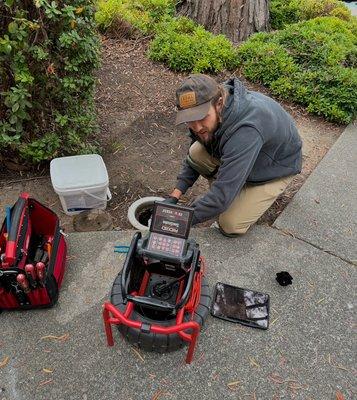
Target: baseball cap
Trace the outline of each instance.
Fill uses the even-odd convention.
[[[182,123],[200,120],[204,118],[208,113],[212,99],[219,93],[219,87],[216,81],[212,78],[203,74],[192,74],[182,82],[176,93],[176,100],[177,112],[175,124],[178,125]]]

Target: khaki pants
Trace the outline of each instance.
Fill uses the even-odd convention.
[[[278,179],[268,183],[260,185],[254,185],[245,184],[240,192],[226,211],[219,215],[218,223],[223,234],[230,235],[244,234],[248,230],[250,226],[254,224],[274,202],[277,198],[286,188],[293,178],[292,176]],[[215,173],[220,164],[219,160],[214,158],[208,154],[203,145],[198,142],[195,142],[190,146],[188,160],[189,164],[203,176],[212,182],[215,178]]]

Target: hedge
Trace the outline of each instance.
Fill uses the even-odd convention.
[[[351,20],[351,12],[343,2],[338,0],[303,0],[305,1],[297,0],[271,0],[270,5],[270,22],[272,29],[282,29],[286,26],[293,23],[300,22],[322,16],[334,16],[347,21]]]
[[[355,22],[347,22],[334,17],[322,17],[290,25],[283,30],[270,33],[260,33],[253,36],[238,48],[239,62],[242,72],[247,79],[264,84],[271,88],[272,93],[282,98],[292,100],[307,107],[308,111],[324,116],[327,120],[343,123],[349,123],[357,117],[357,53],[356,46],[357,42],[356,27]]]
[[[95,82],[94,71],[99,65],[99,43],[95,27],[93,2],[86,0],[72,0],[71,2],[38,0],[31,1],[4,0],[0,5],[0,88],[0,155],[27,163],[36,163],[47,160],[59,155],[92,152],[94,147],[86,142],[86,137],[96,129],[96,121],[93,104],[93,90]]]

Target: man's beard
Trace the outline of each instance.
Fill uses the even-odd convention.
[[[213,133],[210,133],[208,138],[206,139],[208,140],[205,140],[198,135],[195,134],[195,136],[198,142],[202,143],[201,144],[206,146],[211,144],[213,141],[214,137]]]

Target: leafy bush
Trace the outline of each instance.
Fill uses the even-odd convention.
[[[201,26],[195,24],[190,20],[184,17],[168,19],[157,27],[156,31],[156,35],[150,46],[149,52],[149,56],[152,60],[165,62],[170,68],[176,71],[209,72],[217,72],[226,69],[234,68],[236,64],[236,57],[234,48],[230,41],[223,35],[214,35],[206,30]]]
[[[262,42],[257,46],[257,40],[251,40],[241,46],[238,53],[240,58],[240,62],[244,65],[244,74],[247,79],[267,85],[271,84],[281,76],[287,74],[289,75],[295,73],[298,69],[293,59],[283,47],[275,43],[271,42],[266,43]],[[265,34],[260,34],[261,38]]]
[[[283,76],[271,84],[272,93],[279,96],[299,103],[307,107],[307,111],[326,117],[328,120],[343,123],[348,123],[354,120],[357,116],[357,100],[355,95],[357,88],[357,70],[350,68],[333,67],[318,71],[303,71],[295,74],[289,77]]]
[[[351,19],[351,11],[346,7],[342,1],[336,0],[303,0],[305,1],[297,0],[271,0],[270,7],[270,24],[273,29],[281,29],[290,24],[307,20],[322,16],[334,16],[347,21]]]
[[[273,29],[283,29],[286,25],[298,22],[299,20],[299,5],[291,0],[271,0],[270,5],[270,24]]]
[[[308,111],[321,115],[332,121],[347,123],[353,120],[357,115],[357,72],[356,67],[357,57],[357,51],[356,47],[357,39],[354,21],[346,22],[334,17],[321,17],[308,21],[290,25],[283,30],[270,33],[260,33],[253,36],[239,47],[238,52],[239,63],[243,73],[248,79],[268,85],[274,94],[307,106]]]
[[[99,29],[104,31],[110,27],[118,16],[123,14],[124,12],[123,0],[99,0],[97,6],[98,10],[95,14],[95,20]]]
[[[96,21],[100,30],[105,31],[116,23],[117,20],[124,20],[145,34],[149,34],[153,32],[156,24],[164,20],[168,16],[173,15],[175,10],[175,4],[173,0],[99,0],[98,5],[98,10],[95,15]]]
[[[99,43],[95,33],[92,1],[73,0],[70,5],[54,1],[50,3],[45,0],[36,0],[32,2],[16,0],[7,0],[0,3],[0,91],[0,153],[5,156],[32,163],[37,163],[61,154],[81,153],[92,151],[92,147],[85,143],[86,136],[96,128],[93,106],[93,89],[95,81],[93,71],[98,65],[98,53]]]
[[[347,55],[355,49],[356,41],[356,37],[351,31],[349,24],[337,18],[331,17],[322,17],[289,26],[272,37],[273,42],[277,43],[287,49],[296,63],[307,68],[315,67],[320,68],[327,66],[333,66],[341,64],[345,59]]]

